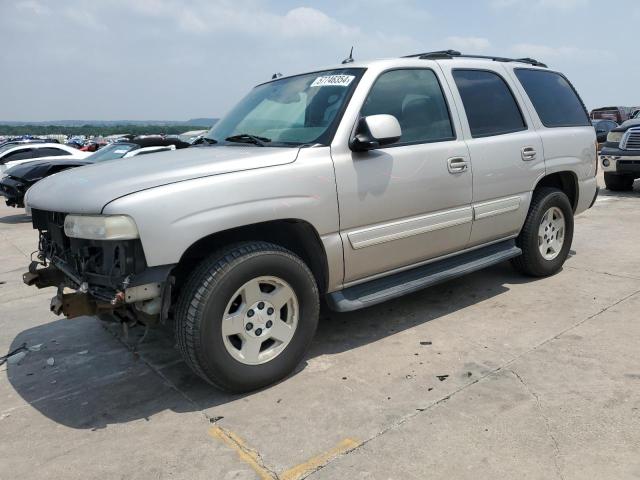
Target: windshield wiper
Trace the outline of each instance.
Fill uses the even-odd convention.
[[[265,137],[257,136],[245,133],[241,134],[233,135],[224,139],[229,142],[244,143],[248,143],[252,144],[265,147],[265,143],[271,142],[271,139]]]

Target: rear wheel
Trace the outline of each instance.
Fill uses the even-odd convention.
[[[617,174],[605,172],[604,177],[605,184],[607,189],[613,191],[628,191],[632,189],[634,181],[634,176]]]
[[[522,249],[522,255],[512,260],[513,265],[520,271],[526,274],[539,277],[551,275],[560,270],[568,255],[571,246],[573,233],[573,210],[566,194],[558,189],[550,188],[542,188],[534,192],[528,215],[523,228],[515,243]]]
[[[234,392],[250,391],[273,383],[288,375],[300,362],[316,330],[319,310],[319,294],[313,274],[302,260],[290,251],[276,245],[263,242],[247,242],[228,247],[206,259],[194,273],[181,292],[176,313],[176,339],[185,360],[196,373],[210,383],[222,389]]]

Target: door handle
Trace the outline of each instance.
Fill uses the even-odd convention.
[[[526,146],[521,149],[521,154],[523,162],[524,161],[530,161],[535,160],[537,153],[534,147],[528,146]]]
[[[468,163],[466,159],[462,157],[454,157],[447,160],[447,167],[449,172],[453,174],[464,172],[468,169]]]

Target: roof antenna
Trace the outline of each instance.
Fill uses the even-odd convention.
[[[354,61],[352,54],[353,54],[353,47],[352,45],[350,52],[349,57],[345,59],[340,63],[345,64],[353,63]]]
[[[283,74],[279,72],[277,72],[272,75],[271,79],[275,79],[279,78],[283,76]]]

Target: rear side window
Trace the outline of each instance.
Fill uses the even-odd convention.
[[[36,148],[38,157],[58,156],[66,156],[70,155],[70,153],[64,150],[56,148],[49,147],[46,147],[37,149]]]
[[[453,70],[453,76],[463,102],[473,138],[505,134],[525,130],[527,127],[512,92],[502,77],[493,72],[480,70]]]
[[[566,78],[557,73],[543,70],[515,69],[515,73],[535,108],[544,126],[551,127],[590,126],[589,118],[584,106],[576,92]]]

